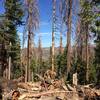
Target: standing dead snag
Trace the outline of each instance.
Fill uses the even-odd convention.
[[[41,71],[42,61],[42,47],[41,38],[41,34],[39,32],[39,34],[38,47],[38,61],[39,65],[37,66],[39,66],[37,70],[37,73],[41,73],[40,69]]]
[[[63,32],[62,34],[63,24],[63,4],[62,6],[63,2],[64,1],[60,0],[60,8],[59,6],[60,14],[60,25],[61,23],[60,28],[60,46],[59,53],[62,54],[63,53],[62,40],[62,36]]]
[[[71,67],[71,18],[72,18],[72,0],[68,0],[68,1],[66,1],[66,3],[67,5],[66,6],[68,6],[68,14],[67,14],[68,15],[68,31],[66,36],[67,36],[67,77]],[[67,12],[66,13],[67,13]]]
[[[78,83],[77,78],[77,73],[73,74],[73,85],[77,86],[77,81]]]
[[[39,24],[39,13],[37,4],[37,0],[25,0],[26,2],[25,3],[27,15],[26,24],[27,22],[26,26],[26,30],[27,28],[26,33],[28,32],[28,36],[27,51],[27,60],[26,75],[26,79],[25,77],[26,81],[26,82],[31,80],[31,72],[30,63],[32,56],[35,56],[31,54],[32,52],[31,45],[32,47],[32,42],[34,42],[34,32],[33,31],[37,29]],[[34,45],[33,48],[34,50]]]
[[[55,44],[55,39],[54,41],[55,37],[55,30],[56,18],[56,0],[53,0],[53,12],[52,19],[53,17],[52,28],[52,71],[54,71],[54,65],[55,63],[54,58],[55,56],[54,57],[55,53],[55,48],[54,50]]]
[[[86,24],[86,28],[85,26],[86,32],[86,70],[87,68],[86,73],[86,81],[89,82],[89,53],[88,48],[89,50],[88,45],[88,40],[89,42],[88,36],[89,30],[88,32],[89,28],[89,24],[87,22]]]

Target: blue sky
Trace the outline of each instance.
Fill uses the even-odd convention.
[[[35,43],[35,46],[38,46],[38,38],[39,32],[41,34],[42,46],[45,47],[50,47],[51,46],[52,36],[51,38],[52,34],[52,0],[38,0],[39,6],[40,18],[39,16],[40,20],[39,18],[40,22],[40,24],[39,28],[35,33],[35,41],[34,39]],[[18,27],[18,33],[20,37],[21,42],[22,42],[22,38],[23,28],[22,26],[20,27]],[[56,35],[60,33],[58,32],[56,32],[55,44],[57,48],[59,45],[59,35]],[[4,9],[2,3],[3,0],[0,0],[0,14],[4,12]],[[67,45],[66,44],[66,37],[67,36],[63,35],[63,46]],[[77,17],[73,17],[73,22],[75,23],[72,25],[75,32],[75,26],[77,25],[73,25],[75,24],[77,19],[75,18]],[[72,41],[74,37],[75,36],[73,36]],[[58,2],[59,0],[56,1]]]

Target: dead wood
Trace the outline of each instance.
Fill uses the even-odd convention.
[[[65,93],[65,94],[68,93],[73,93],[73,91],[46,91],[48,92],[35,93],[25,93],[21,96],[19,97],[22,98],[22,97],[24,98],[28,97],[26,98],[36,98],[42,96],[47,96],[51,94],[55,95],[53,94]],[[76,93],[75,91],[74,93]]]
[[[69,91],[76,91],[76,88],[73,88],[71,85],[67,84],[67,87]]]
[[[46,98],[52,97],[54,98],[52,99],[56,100],[55,98],[62,100],[80,100],[79,98],[85,99],[83,98],[89,98],[89,100],[91,100],[91,98],[99,98],[100,94],[100,90],[94,89],[96,88],[91,88],[90,85],[85,85],[81,86],[79,85],[75,86],[77,85],[72,86],[69,84],[65,85],[64,80],[62,79],[59,80],[51,77],[49,77],[49,72],[48,74],[47,72],[48,76],[47,74],[48,77],[45,77],[45,78],[37,74],[36,75],[39,79],[41,81],[37,82],[25,82],[27,83],[21,82],[23,79],[23,77],[17,78],[19,79],[9,80],[5,80],[1,81],[5,83],[2,83],[2,85],[6,90],[8,89],[9,91],[5,91],[4,96],[6,98],[7,98],[11,97],[12,93],[12,90],[17,90],[15,89],[19,90],[20,94],[21,94],[19,98],[19,100],[45,100],[43,99],[44,97],[45,99],[46,100],[49,100],[47,99]],[[50,100],[52,100],[51,98]]]
[[[20,88],[27,89],[28,90],[32,90],[32,86],[26,83],[19,83],[16,85]]]
[[[44,74],[44,78],[47,79],[55,79],[56,75],[56,72],[55,72],[51,70],[47,70]]]

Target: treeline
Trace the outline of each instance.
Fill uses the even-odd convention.
[[[96,0],[90,0],[92,1],[86,0],[81,0],[77,1],[69,0],[62,0],[60,6],[62,3],[62,5],[60,8],[62,13],[60,13],[62,17],[63,21],[62,22],[66,24],[67,30],[67,34],[66,32],[67,37],[67,41],[65,49],[63,53],[61,53],[62,50],[61,49],[62,46],[60,44],[60,50],[59,54],[60,53],[56,58],[57,63],[57,67],[58,77],[60,77],[65,76],[66,78],[65,79],[70,82],[72,83],[72,77],[74,73],[77,73],[78,79],[78,83],[80,84],[95,83],[99,84],[100,82],[100,78],[98,77],[100,74],[100,62],[99,55],[100,47],[99,49],[100,42],[99,38],[100,30],[100,18],[99,20],[100,14],[99,15],[100,10],[99,9],[100,1]],[[73,23],[76,28],[76,31],[73,32]],[[75,15],[77,22],[75,23],[74,17]],[[65,11],[64,8],[64,2],[65,4]],[[74,36],[74,38],[71,42],[71,40]],[[60,40],[61,41],[61,38],[60,36]],[[73,42],[74,40],[74,43],[70,43]],[[61,25],[60,28],[62,28]],[[79,8],[78,10],[76,9]],[[62,10],[61,8],[62,7]]]
[[[71,84],[72,80],[72,75],[77,72],[78,78],[78,83],[80,84],[93,83],[99,84],[100,82],[100,77],[99,79],[100,73],[100,25],[100,1],[98,0],[59,0],[59,2],[56,1],[58,0],[53,0],[52,3],[52,46],[50,49],[50,56],[48,60],[44,61],[42,57],[43,53],[42,49],[41,36],[42,34],[39,35],[38,50],[35,47],[34,42],[35,30],[38,29],[39,23],[39,9],[37,0],[25,0],[25,3],[22,2],[22,0],[5,0],[4,2],[3,0],[5,10],[4,14],[1,15],[0,20],[0,72],[1,76],[3,77],[9,75],[6,73],[11,73],[10,77],[13,78],[20,77],[18,76],[24,75],[25,77],[25,81],[38,80],[35,76],[36,73],[43,75],[46,70],[51,69],[52,71],[56,71],[57,75],[57,78],[61,78],[64,77],[66,81],[70,82]],[[24,48],[24,42],[27,41],[27,46],[26,57],[25,55],[21,50],[20,46],[20,42],[17,31],[18,26],[22,25],[26,28],[24,28],[23,39],[23,50]],[[59,37],[60,44],[59,49],[59,55],[55,55],[56,50],[55,47],[56,37]],[[66,35],[66,46],[63,50],[63,39],[65,33]],[[36,49],[38,53],[38,55],[36,55],[36,54]],[[73,29],[73,25],[75,29],[74,31]],[[56,36],[56,33],[60,33],[58,34]]]

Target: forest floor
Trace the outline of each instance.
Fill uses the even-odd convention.
[[[69,84],[65,85],[65,81],[64,83],[63,79],[51,79],[51,77],[46,78],[42,77],[41,76],[37,74],[38,78],[39,76],[40,81],[36,82],[22,82],[23,77],[21,77],[17,79],[9,80],[5,80],[3,79],[1,84],[2,90],[2,96],[3,96],[1,100],[100,100],[100,89],[95,89],[97,88],[93,87],[93,84],[83,85],[76,85],[78,86],[73,85],[73,86]]]

